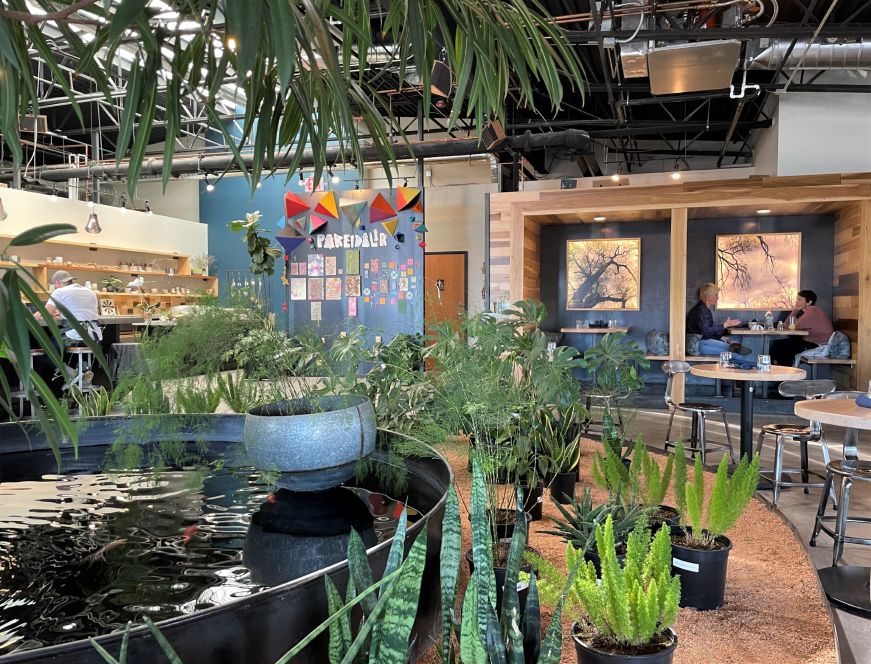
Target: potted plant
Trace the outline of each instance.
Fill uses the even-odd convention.
[[[547,408],[540,409],[537,414],[536,425],[533,430],[534,438],[538,453],[538,463],[539,469],[555,500],[566,505],[574,495],[580,447],[579,441],[578,412],[582,408],[575,403],[565,408],[552,410]]]
[[[191,257],[190,262],[191,274],[201,274],[207,277],[211,267],[213,267],[215,263],[215,257],[206,253],[202,253]]]
[[[750,461],[745,455],[729,477],[728,470],[728,459],[724,456],[718,467],[710,496],[705,500],[704,470],[700,456],[696,457],[692,484],[679,477],[685,471],[685,464],[676,464],[676,487],[684,486],[683,496],[678,495],[677,500],[683,526],[671,528],[673,562],[675,570],[682,578],[681,605],[706,610],[718,608],[724,602],[727,565],[732,543],[725,535],[735,524],[756,491],[759,475],[759,454]]]
[[[626,555],[626,540],[630,532],[645,519],[645,510],[634,505],[627,508],[619,500],[594,507],[590,490],[585,487],[581,500],[572,499],[567,507],[554,501],[563,518],[553,519],[555,530],[542,531],[546,534],[556,535],[561,537],[588,560],[592,562],[598,571],[600,567],[600,560],[595,547],[595,535],[597,527],[605,523],[608,518],[612,519],[615,538],[615,551],[620,562]]]
[[[103,286],[103,290],[107,292],[122,292],[124,288],[124,284],[117,276],[111,275],[102,281]]]
[[[236,220],[229,223],[229,227],[232,232],[244,232],[242,242],[246,244],[247,250],[251,259],[250,270],[254,275],[264,273],[271,276],[274,272],[275,259],[281,255],[281,249],[271,246],[270,240],[265,235],[268,231],[259,225],[261,215],[258,210],[254,212],[246,214],[246,220]]]
[[[677,637],[671,628],[676,621],[680,594],[680,577],[671,573],[671,550],[668,532],[662,528],[651,541],[650,531],[641,525],[631,532],[627,544],[627,563],[622,567],[616,558],[613,523],[610,515],[603,526],[599,525],[596,531],[597,548],[602,562],[601,579],[591,562],[582,563],[570,591],[570,599],[583,610],[583,617],[571,627],[579,664],[611,664],[620,663],[669,664],[677,646]],[[578,554],[568,547],[567,565],[571,570],[576,566]]]
[[[665,522],[671,525],[676,525],[681,513],[674,507],[662,504],[671,481],[675,457],[668,454],[663,468],[649,452],[639,436],[633,451],[629,473],[631,477],[638,478],[638,488],[637,495],[641,506],[646,508],[651,525],[658,525]]]

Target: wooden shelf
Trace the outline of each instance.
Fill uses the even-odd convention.
[[[152,275],[176,278],[177,277],[199,279],[205,282],[212,283],[217,280],[218,277],[189,274],[170,274],[160,271],[142,271],[126,270],[119,267],[117,268],[94,266],[78,264],[64,265],[66,264],[57,264],[37,263],[29,266],[33,267],[51,269],[61,269],[69,271],[76,271],[119,274],[132,276],[134,277]]]
[[[592,328],[588,327],[586,328],[561,328],[560,332],[571,334],[605,334],[622,332],[628,334],[631,328],[627,327],[609,328]]]
[[[172,293],[124,293],[104,291],[93,291],[100,298],[143,299],[154,298],[159,299],[166,298],[189,299],[201,299],[204,295],[197,293],[184,294]],[[51,293],[39,293],[40,297],[47,300]]]
[[[95,243],[88,243],[57,239],[49,239],[39,244],[67,246],[85,248],[93,251],[97,251],[101,250],[110,251],[118,251],[137,254],[147,254],[153,256],[167,257],[174,259],[188,259],[189,256],[175,252],[165,252],[149,250],[144,250],[140,248],[136,248],[120,246],[113,246],[99,245]],[[14,235],[0,234],[0,239],[10,240],[14,238]]]

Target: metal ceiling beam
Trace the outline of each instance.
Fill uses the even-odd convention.
[[[606,138],[666,134],[681,134],[692,131],[712,132],[729,130],[731,122],[689,122],[691,123],[672,124],[644,127],[634,127],[600,130],[592,130],[588,132],[592,138]],[[768,128],[772,125],[772,120],[762,120],[754,122],[739,122],[737,126],[743,131],[751,129]]]
[[[634,37],[640,41],[670,41],[731,39],[746,40],[769,38],[792,39],[810,38],[814,32],[813,27],[785,24],[765,27],[685,29],[664,29],[642,30]],[[591,30],[589,31],[566,31],[565,36],[570,43],[595,46],[600,38],[629,39],[636,33],[630,30],[621,30],[601,31]],[[823,38],[834,37],[871,37],[871,23],[844,25],[826,24],[818,35]]]

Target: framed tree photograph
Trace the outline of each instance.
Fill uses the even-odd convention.
[[[588,310],[601,309],[640,310],[640,260],[641,238],[616,238],[609,239],[571,240],[567,242],[567,285],[567,310]]]
[[[764,233],[755,234],[717,235],[716,240],[716,280],[720,288],[718,308],[740,310],[792,310],[799,285],[801,249],[801,233]]]

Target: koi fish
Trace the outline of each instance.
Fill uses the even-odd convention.
[[[103,546],[94,552],[81,559],[78,564],[83,565],[91,565],[99,561],[105,560],[106,553],[114,549],[119,548],[127,544],[128,539],[118,539]]]
[[[187,545],[191,540],[195,536],[199,529],[197,525],[192,525],[185,529],[182,534],[182,542]]]

